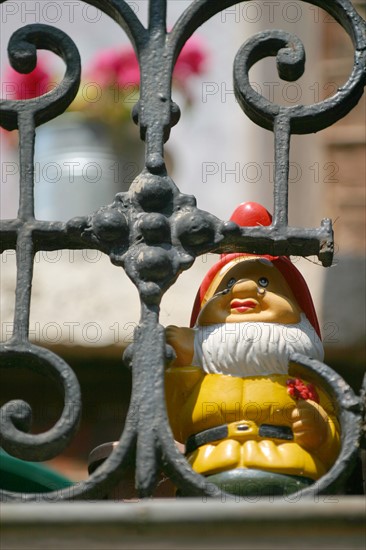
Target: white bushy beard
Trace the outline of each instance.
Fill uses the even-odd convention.
[[[324,352],[322,343],[314,329],[303,313],[299,323],[286,325],[274,323],[256,322],[227,323],[195,327],[194,354],[192,365],[201,367],[206,373],[230,375],[238,377],[261,376],[273,374],[288,374],[288,358],[293,353],[299,353],[322,361],[324,357]]]

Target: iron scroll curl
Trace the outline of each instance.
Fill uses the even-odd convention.
[[[166,32],[166,0],[150,0],[149,24],[145,29],[125,0],[89,0],[85,2],[100,9],[126,30],[136,51],[141,70],[141,99],[134,111],[134,119],[146,144],[146,167],[128,191],[117,195],[114,202],[85,218],[52,224],[34,219],[34,211],[30,206],[20,209],[19,219],[2,222],[5,249],[27,244],[27,252],[17,268],[25,270],[26,278],[18,277],[17,307],[22,322],[22,331],[0,349],[6,367],[13,368],[18,359],[29,361],[31,368],[53,378],[65,393],[65,410],[55,428],[38,439],[27,432],[30,422],[30,409],[24,402],[11,402],[2,410],[4,447],[20,458],[43,460],[60,452],[76,431],[80,414],[81,400],[77,381],[71,369],[58,357],[29,343],[28,338],[30,295],[34,250],[56,250],[64,248],[95,248],[109,255],[113,263],[124,268],[141,293],[141,321],[135,336],[135,346],[130,349],[133,373],[133,392],[130,409],[140,411],[123,429],[120,441],[107,460],[86,481],[56,493],[21,495],[3,491],[3,500],[71,500],[103,497],[118,481],[133,450],[137,449],[136,484],[141,496],[149,496],[156,482],[156,471],[160,466],[179,487],[189,490],[191,495],[221,496],[221,491],[207,486],[204,478],[193,472],[175,446],[164,404],[164,366],[172,356],[165,343],[163,327],[159,324],[159,304],[164,293],[184,269],[188,268],[199,254],[212,251],[255,251],[259,253],[308,255],[323,252],[324,264],[331,264],[332,230],[327,220],[316,230],[300,230],[287,227],[287,168],[276,173],[274,224],[267,228],[242,228],[197,209],[194,197],[183,195],[167,175],[164,160],[164,144],[179,116],[179,110],[171,100],[171,81],[174,64],[185,42],[201,24],[227,7],[238,4],[239,0],[194,0],[181,16],[170,32]],[[300,40],[281,31],[272,31],[253,37],[239,51],[234,67],[236,93],[246,114],[259,125],[272,130],[279,138],[278,150],[287,149],[283,165],[288,163],[289,134],[318,131],[345,115],[360,99],[365,79],[365,26],[349,0],[313,0],[308,3],[322,8],[336,18],[352,39],[355,47],[355,65],[349,80],[334,97],[316,105],[294,107],[287,112],[267,103],[250,88],[248,73],[253,63],[266,56],[278,55],[281,78],[296,79],[303,69],[304,53]],[[22,73],[34,68],[37,48],[46,48],[61,56],[66,64],[65,78],[56,89],[34,100],[13,102],[5,101],[1,104],[2,125],[9,130],[17,128],[31,141],[27,154],[30,165],[33,152],[34,127],[60,115],[76,96],[80,80],[80,62],[77,48],[65,33],[44,25],[30,25],[14,33],[9,45],[9,53],[14,67]],[[296,356],[294,361],[323,381],[339,399],[343,440],[341,454],[333,468],[312,489],[320,494],[337,489],[337,480],[344,480],[347,473],[346,462],[353,459],[359,436],[358,400],[347,387],[348,403],[339,394],[340,381],[324,365]],[[33,192],[32,170],[20,193],[24,205]],[[140,434],[145,424],[152,426],[144,443]],[[115,237],[117,217],[123,230]],[[353,420],[355,421],[350,437],[345,435]],[[162,71],[159,83],[155,78],[157,67]],[[296,495],[309,496],[311,489]]]
[[[353,470],[358,456],[362,425],[362,407],[361,402],[352,389],[333,369],[320,361],[296,353],[290,356],[289,375],[304,376],[318,384],[327,391],[331,401],[336,407],[339,420],[341,437],[341,447],[340,452],[335,462],[328,472],[311,486],[293,495],[294,499],[305,498],[315,498],[320,495],[331,494],[341,494],[346,482]]]
[[[0,346],[0,356],[2,364],[5,368],[15,368],[21,364],[34,371],[52,378],[64,394],[64,407],[60,418],[53,428],[41,434],[30,434],[32,412],[30,406],[24,401],[16,400],[5,404],[1,409],[1,444],[5,450],[19,458],[36,461],[49,459],[61,453],[77,430],[81,411],[80,392],[78,382],[71,368],[59,357],[50,351],[31,344],[28,339],[29,327],[30,290],[33,270],[34,246],[31,226],[34,219],[33,180],[34,127],[62,113],[75,97],[80,83],[80,59],[77,48],[69,37],[61,31],[46,25],[27,25],[12,34],[8,47],[9,59],[14,68],[20,72],[27,73],[35,68],[37,61],[37,49],[41,48],[50,50],[62,57],[66,64],[66,70],[62,82],[54,89],[40,97],[22,101],[1,101],[0,109],[2,126],[9,130],[19,128],[20,143],[23,148],[21,159],[19,216],[22,221],[18,224],[16,232],[17,266],[17,279],[16,300],[13,335],[10,341]]]
[[[244,111],[251,120],[262,127],[273,130],[276,117],[281,115],[288,119],[290,132],[296,134],[306,134],[322,130],[336,122],[355,106],[362,95],[366,77],[365,72],[361,70],[358,61],[363,65],[366,58],[366,53],[361,51],[356,52],[356,62],[352,72],[346,84],[337,91],[335,95],[316,104],[307,106],[303,105],[285,106],[273,104],[252,88],[249,79],[249,71],[256,62],[268,56],[276,56],[278,73],[281,79],[292,82],[301,77],[305,67],[305,52],[302,42],[295,35],[282,31],[273,30],[259,33],[246,41],[237,53],[234,64],[234,79],[235,95]]]
[[[52,90],[42,96],[32,99],[11,101],[7,100],[2,100],[0,105],[1,125],[8,130],[19,128],[19,117],[26,113],[34,121],[36,126],[42,124],[63,113],[76,96],[80,83],[81,66],[79,53],[73,41],[62,31],[48,25],[38,24],[31,24],[15,31],[9,42],[8,49],[9,60],[14,69],[22,73],[29,73],[34,69],[37,63],[37,49],[46,49],[60,56],[66,64],[66,70],[63,80]]]
[[[27,402],[20,400],[9,401],[0,410],[0,419],[1,447],[14,456],[24,460],[41,461],[50,459],[61,453],[68,444],[78,429],[81,412],[81,401],[78,381],[72,370],[60,357],[48,350],[34,345],[15,341],[12,344],[0,347],[0,352],[2,367],[9,368],[16,368],[23,365],[35,372],[53,379],[58,387],[64,394],[64,407],[60,418],[52,428],[40,434],[29,434],[32,422],[32,410]]]

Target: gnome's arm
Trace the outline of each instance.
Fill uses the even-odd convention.
[[[308,400],[299,400],[298,404],[292,413],[292,428],[296,442],[308,450],[320,448],[318,447],[323,444],[327,436],[328,415],[322,407],[314,401]]]
[[[292,427],[295,441],[304,448],[315,453],[329,469],[339,454],[340,444],[340,430],[336,412],[330,396],[322,390],[319,387],[315,394],[309,398],[300,398],[297,402],[297,406],[292,412]],[[311,398],[316,398],[316,402]]]
[[[172,366],[188,366],[192,363],[194,352],[194,330],[190,328],[173,326],[175,325],[171,325],[166,328],[166,340],[168,344],[172,346],[176,354],[176,358],[172,364]]]

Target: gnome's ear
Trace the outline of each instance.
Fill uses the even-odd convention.
[[[271,225],[272,221],[272,216],[263,206],[258,203],[254,202],[243,202],[235,209],[230,219],[232,221],[243,227],[266,226]]]

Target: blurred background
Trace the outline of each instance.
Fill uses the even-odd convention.
[[[187,57],[187,77],[177,75],[173,96],[183,112],[179,124],[173,128],[167,147],[168,169],[181,192],[196,195],[199,207],[227,220],[240,201],[258,201],[272,212],[273,162],[273,134],[256,126],[243,114],[234,97],[232,77],[233,59],[242,43],[257,32],[269,28],[284,29],[298,35],[305,45],[307,63],[304,77],[291,84],[278,79],[273,58],[259,62],[251,72],[252,85],[270,100],[287,105],[316,103],[329,96],[349,78],[353,64],[353,46],[344,30],[321,9],[302,2],[246,2],[223,11],[197,31]],[[129,112],[139,92],[128,55],[125,67],[132,71],[117,93],[107,95],[98,71],[105,60],[114,66],[113,52],[128,51],[128,39],[118,25],[97,9],[82,2],[33,2],[29,0],[1,4],[1,32],[2,98],[14,99],[15,88],[9,76],[6,49],[11,34],[25,24],[40,22],[61,28],[75,41],[82,58],[83,76],[81,92],[67,113],[37,129],[35,188],[36,218],[61,221],[77,215],[84,215],[112,201],[116,192],[126,190],[143,165],[143,150]],[[139,295],[122,270],[97,251],[67,251],[37,253],[35,265],[30,329],[33,342],[48,347],[66,359],[78,376],[83,392],[83,423],[77,436],[62,456],[50,462],[53,467],[75,481],[87,477],[86,461],[89,453],[96,445],[119,438],[128,406],[131,374],[121,361],[123,351],[131,339],[139,318]],[[333,267],[324,269],[315,258],[292,258],[309,284],[319,317],[328,364],[334,368],[358,391],[361,385],[365,361],[365,99],[347,117],[320,134],[291,137],[289,219],[293,226],[318,227],[322,218],[333,218],[336,247]],[[57,421],[63,402],[50,382],[21,369],[15,374],[6,370],[1,375],[1,404],[13,398],[25,398],[34,408],[34,432],[41,432]],[[213,254],[199,257],[191,269],[183,274],[165,296],[161,308],[161,324],[188,325],[196,290],[208,269],[218,258]],[[1,186],[1,218],[15,218],[18,206],[19,163],[16,132],[0,132],[2,169]],[[12,331],[16,266],[14,251],[5,251],[1,258],[1,341],[7,341]],[[54,55],[40,57],[51,82],[62,78],[63,64]],[[190,2],[183,0],[169,2],[168,23],[170,29]],[[147,0],[135,0],[128,3],[144,23],[147,19]],[[365,17],[364,3],[354,2],[356,9]]]

